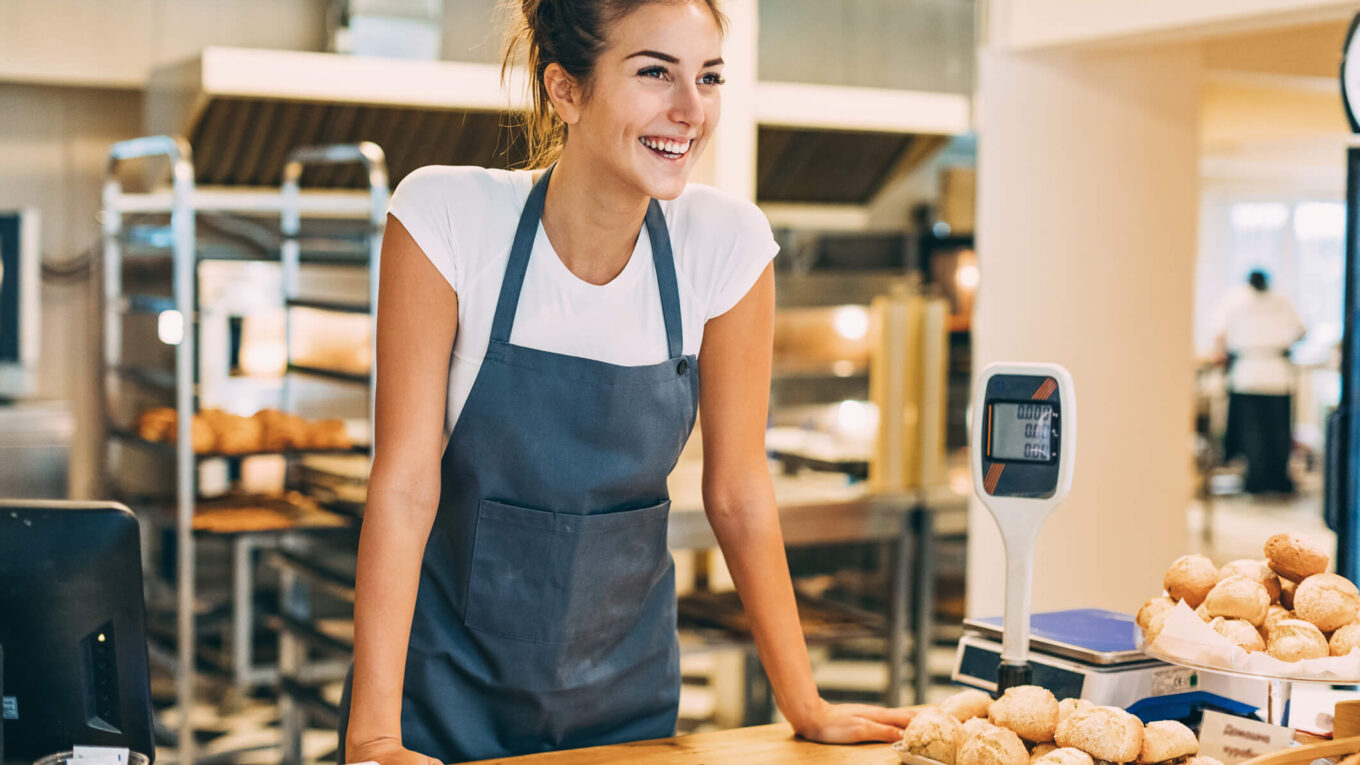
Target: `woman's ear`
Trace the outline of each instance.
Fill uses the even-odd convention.
[[[544,74],[544,84],[549,99],[554,109],[563,122],[569,125],[579,121],[582,102],[582,93],[578,83],[557,62],[547,65]]]

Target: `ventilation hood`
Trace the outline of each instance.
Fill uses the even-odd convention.
[[[508,168],[524,161],[524,146],[511,126],[513,112],[526,107],[523,97],[515,101],[507,93],[525,93],[521,82],[502,88],[499,65],[443,61],[417,61],[292,51],[207,47],[193,60],[156,69],[147,85],[146,131],[185,135],[192,146],[197,183],[207,186],[278,187],[286,154],[299,146],[373,141],[385,150],[392,186],[413,169],[430,164],[466,164]],[[759,201],[865,204],[888,182],[938,151],[948,135],[966,132],[969,121],[969,99],[959,96],[763,82],[755,86],[754,115],[759,124],[757,197]],[[305,186],[338,188],[361,187],[365,181],[358,167],[309,168],[302,179]]]
[[[511,110],[520,108],[501,86],[499,66],[473,63],[416,61],[290,51],[208,47],[194,60],[154,70],[148,85],[144,119],[148,132],[185,135],[192,146],[197,183],[201,185],[275,187],[281,183],[284,160],[290,150],[302,146],[373,141],[385,150],[392,185],[414,169],[427,164],[470,164],[506,168],[524,160],[523,146],[511,128]],[[340,166],[309,169],[303,179],[304,186],[359,187],[365,183],[360,168]]]

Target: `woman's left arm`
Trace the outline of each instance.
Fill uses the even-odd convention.
[[[827,743],[897,740],[914,711],[855,704],[830,704],[821,698],[813,680],[808,654],[796,607],[765,450],[765,436],[771,375],[774,310],[774,278],[771,264],[747,294],[733,309],[707,322],[699,358],[701,430],[703,441],[703,496],[706,512],[751,623],[756,646],[774,691],[776,704],[800,736]]]

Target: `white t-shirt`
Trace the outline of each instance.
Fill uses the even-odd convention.
[[[1238,285],[1226,294],[1215,311],[1214,324],[1216,334],[1225,336],[1228,351],[1236,355],[1230,372],[1229,389],[1241,393],[1280,395],[1290,393],[1291,363],[1284,353],[1304,334],[1305,326],[1286,297],[1272,291],[1259,292],[1250,286]]]
[[[493,318],[517,223],[533,182],[531,171],[508,171],[469,166],[425,166],[403,179],[392,195],[388,211],[398,219],[458,295],[458,327],[449,374],[445,440],[451,434],[480,369],[488,344]],[[642,227],[633,252],[622,272],[606,285],[593,285],[576,277],[556,254],[539,224],[509,342],[515,345],[627,366],[651,365],[668,359],[665,327],[649,238]],[[677,199],[659,202],[668,226],[676,270],[685,354],[698,354],[706,321],[730,310],[745,296],[778,250],[765,216],[753,203],[703,185],[689,184]]]

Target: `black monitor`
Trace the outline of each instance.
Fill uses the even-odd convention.
[[[125,506],[115,503],[48,501],[0,501],[0,647],[4,648],[0,694],[4,760],[31,762],[42,756],[81,745],[125,747],[154,759],[154,752],[139,531],[135,517]]]

